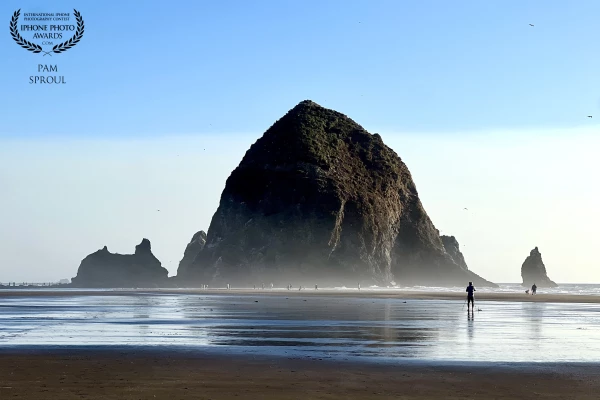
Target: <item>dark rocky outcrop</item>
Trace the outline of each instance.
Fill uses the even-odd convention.
[[[522,285],[526,287],[530,287],[535,283],[538,288],[549,287],[557,287],[558,285],[549,278],[540,253],[536,246],[530,253],[522,265],[521,270],[521,274],[523,281]]]
[[[386,285],[465,285],[468,280],[479,286],[495,286],[457,263],[446,250],[437,230],[423,208],[409,170],[395,152],[384,144],[380,135],[370,133],[345,115],[322,107],[311,101],[302,101],[274,124],[250,148],[227,180],[218,208],[212,219],[208,232],[206,245],[185,273],[186,281],[216,285],[228,283],[240,286],[268,282],[299,285],[350,285],[354,287],[356,283]]]
[[[468,270],[468,267],[461,251],[460,250],[458,242],[454,236],[450,236],[442,235],[441,237],[442,243],[447,253],[455,263],[457,265],[464,270]]]
[[[77,276],[72,279],[72,286],[77,287],[120,287],[124,288],[137,287],[161,287],[167,282],[168,271],[162,267],[160,261],[151,253],[151,245],[149,239],[143,239],[141,243],[135,247],[135,254],[122,255],[109,252],[106,246],[102,249],[89,255],[81,261],[78,271]]]
[[[207,236],[204,231],[200,231],[194,234],[190,242],[186,247],[183,257],[179,264],[177,275],[185,275],[187,272],[187,270],[192,263],[196,257],[203,249],[205,245]]]

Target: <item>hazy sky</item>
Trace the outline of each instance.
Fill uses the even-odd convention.
[[[2,1],[0,12],[7,26],[14,12],[65,12],[77,7],[86,22],[82,42],[63,54],[43,57],[18,47],[7,30],[0,35],[2,90],[0,111],[0,281],[46,281],[75,276],[81,258],[105,245],[113,252],[130,253],[144,236],[151,240],[154,253],[173,275],[186,245],[196,230],[207,229],[227,177],[249,146],[276,120],[301,100],[310,99],[346,114],[372,132],[378,132],[409,166],[428,214],[439,229],[458,238],[470,269],[495,282],[519,282],[521,263],[535,245],[539,247],[551,278],[560,282],[600,282],[596,229],[600,224],[598,177],[600,138],[600,53],[598,49],[600,2],[594,1],[422,1],[190,1],[130,2],[46,1]],[[68,84],[47,86],[28,84],[39,63],[56,64]]]

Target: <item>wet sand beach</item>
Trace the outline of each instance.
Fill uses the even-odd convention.
[[[159,352],[103,351],[75,351],[77,352],[7,353],[1,354],[0,371],[0,399],[170,399],[398,399],[463,399],[467,398],[490,399],[597,399],[600,383],[598,366],[564,366],[557,367],[501,365],[494,366],[473,364],[466,366],[382,365],[364,363],[336,363],[327,361],[256,357],[194,356],[176,353]]]
[[[595,399],[600,388],[600,308],[597,301],[579,301],[589,296],[548,295],[524,296],[499,293],[478,293],[475,312],[467,313],[463,294],[385,291],[170,290],[7,290],[0,293],[0,398],[106,399],[355,399],[382,398],[407,399],[510,398]],[[546,296],[552,297],[552,301],[541,301]]]
[[[342,290],[324,289],[315,290],[310,288],[300,291],[296,288],[291,290],[277,289],[273,290],[267,289],[262,290],[256,289],[233,289],[229,290],[223,289],[107,289],[97,290],[75,289],[62,290],[58,289],[12,289],[0,290],[0,297],[23,296],[84,296],[88,295],[101,296],[118,296],[148,294],[163,294],[218,295],[237,295],[292,296],[317,296],[379,298],[403,299],[438,300],[465,300],[466,294],[461,291],[452,292],[446,291],[407,291],[400,289],[387,290],[383,289],[375,290],[364,289],[359,291],[355,289]],[[501,293],[492,291],[486,292],[485,288],[478,290],[475,296],[476,300],[516,302],[584,303],[600,303],[600,296],[596,295],[562,294],[546,294],[541,291],[535,295],[527,295],[524,291],[511,293]]]
[[[347,292],[335,295],[300,291],[243,294],[232,291],[217,293],[175,293],[167,291],[125,292],[98,291],[58,293],[54,290],[46,297],[42,291],[22,291],[19,295],[0,296],[0,348],[62,348],[112,346],[132,346],[227,351],[239,354],[310,357],[356,360],[370,358],[378,362],[403,360],[505,362],[600,362],[600,305],[596,303],[499,301],[477,298],[475,312],[468,313],[463,297],[456,299],[416,298],[367,293],[357,296]]]

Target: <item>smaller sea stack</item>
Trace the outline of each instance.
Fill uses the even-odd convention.
[[[168,277],[168,271],[162,267],[160,261],[151,253],[151,245],[149,239],[143,239],[140,244],[136,246],[134,254],[121,255],[109,252],[106,246],[84,258],[79,267],[77,276],[72,279],[72,287],[94,287],[101,288],[118,287],[123,288],[146,287],[159,287],[166,284]]]
[[[525,287],[530,287],[534,284],[540,288],[557,287],[558,285],[548,277],[547,272],[540,253],[537,246],[530,253],[522,265],[521,274],[523,281],[522,285]]]

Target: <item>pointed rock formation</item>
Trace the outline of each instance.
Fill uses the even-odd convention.
[[[167,282],[168,271],[162,267],[160,261],[151,253],[151,245],[149,239],[143,239],[141,243],[135,247],[135,254],[122,255],[110,253],[106,246],[83,259],[78,270],[77,276],[72,279],[72,286],[77,287],[120,287],[124,288],[137,287],[156,287],[161,286]]]
[[[468,270],[468,267],[461,251],[460,250],[458,242],[454,236],[449,236],[443,235],[439,238],[441,238],[442,242],[447,253],[452,259],[460,268],[464,270]]]
[[[558,285],[547,276],[547,272],[540,253],[536,246],[530,253],[522,265],[521,274],[523,281],[522,286],[526,287],[530,287],[535,283],[538,288],[551,287],[557,287]]]
[[[469,280],[480,286],[495,286],[457,263],[446,251],[438,232],[423,208],[409,170],[395,152],[385,145],[378,134],[371,134],[347,116],[307,100],[300,103],[274,124],[250,148],[227,180],[218,208],[212,219],[208,232],[206,245],[185,273],[189,281],[223,285],[227,283],[246,287],[263,282],[272,282],[278,285],[344,285],[355,287],[357,283],[385,285],[409,285],[464,286]]]
[[[200,231],[194,234],[190,242],[186,247],[183,257],[179,264],[177,275],[185,275],[187,272],[187,270],[192,263],[196,257],[203,249],[205,245],[207,236],[204,231]]]

